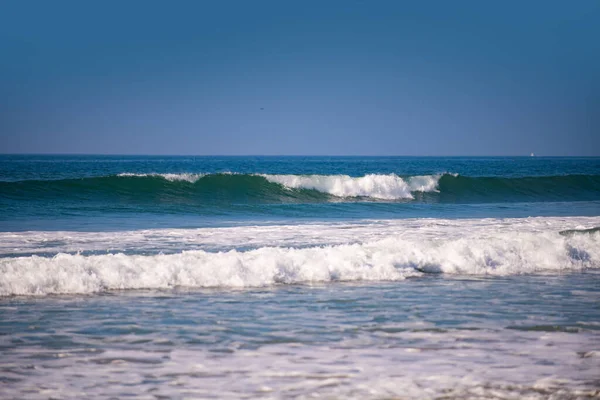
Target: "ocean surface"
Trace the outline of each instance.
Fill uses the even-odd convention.
[[[0,399],[140,398],[144,399],[253,398],[560,399],[600,398],[600,228],[600,158],[504,157],[500,158],[368,157],[218,157],[1,155],[0,160]]]

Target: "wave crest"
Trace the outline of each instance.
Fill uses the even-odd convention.
[[[190,183],[194,183],[207,174],[183,173],[163,173],[165,174],[153,173],[146,174],[140,173],[121,173],[116,176],[123,177],[158,177],[163,178],[170,182],[181,181],[185,181]]]
[[[413,199],[412,191],[427,192],[436,191],[438,181],[441,175],[421,176],[415,176],[404,179],[395,174],[382,175],[378,174],[369,174],[362,177],[353,177],[346,175],[273,175],[263,174],[268,181],[280,184],[288,188],[299,189],[311,189],[338,197],[364,197],[387,200],[404,199]]]
[[[112,254],[87,256],[63,253],[51,258],[35,256],[0,259],[0,295],[40,295],[60,293],[91,293],[109,290],[138,289],[166,289],[180,286],[196,288],[213,287],[255,287],[279,284],[295,284],[340,281],[395,281],[427,273],[437,273],[471,275],[501,275],[566,272],[600,268],[600,237],[598,233],[569,237],[548,233],[518,233],[493,235],[483,238],[461,238],[442,241],[431,239],[412,240],[394,236],[372,242],[303,248],[266,247],[245,251],[210,252],[198,250],[166,255],[138,255]]]
[[[370,174],[359,177],[344,175],[302,175],[248,174],[228,172],[206,174],[198,173],[125,173],[116,175],[57,180],[43,180],[0,182],[0,198],[28,201],[29,200],[58,198],[62,201],[70,199],[100,199],[108,203],[116,199],[120,204],[124,198],[131,202],[182,203],[199,206],[210,204],[225,206],[229,204],[258,203],[268,204],[328,202],[343,199],[374,199],[392,201],[416,201],[430,203],[489,203],[543,201],[600,201],[600,175],[576,175],[520,177],[470,177],[448,173],[406,177],[394,174]]]

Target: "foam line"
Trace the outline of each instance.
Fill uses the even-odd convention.
[[[0,259],[0,295],[41,295],[59,293],[92,293],[118,289],[165,289],[181,286],[197,288],[208,287],[255,287],[275,285],[343,281],[394,281],[427,273],[474,275],[503,275],[569,272],[600,268],[600,233],[566,237],[553,232],[490,234],[485,238],[461,237],[444,240],[392,236],[371,242],[302,248],[266,247],[245,251],[210,252],[199,250],[166,255],[136,255],[114,254],[87,256],[61,253],[51,258],[35,256]]]

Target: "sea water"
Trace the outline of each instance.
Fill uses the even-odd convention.
[[[5,156],[0,156],[0,398],[361,398],[591,398],[600,395],[600,231],[600,168],[600,158],[230,157],[86,156]]]

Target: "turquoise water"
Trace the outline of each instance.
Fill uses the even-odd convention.
[[[0,156],[0,398],[313,398],[593,398],[600,387],[600,239],[600,185],[600,158],[236,157],[10,156]]]
[[[532,157],[496,158],[339,157],[244,157],[0,156],[0,226],[3,230],[114,229],[165,227],[188,227],[269,221],[328,220],[431,217],[440,218],[558,216],[596,216],[600,207],[600,158],[538,158]]]

